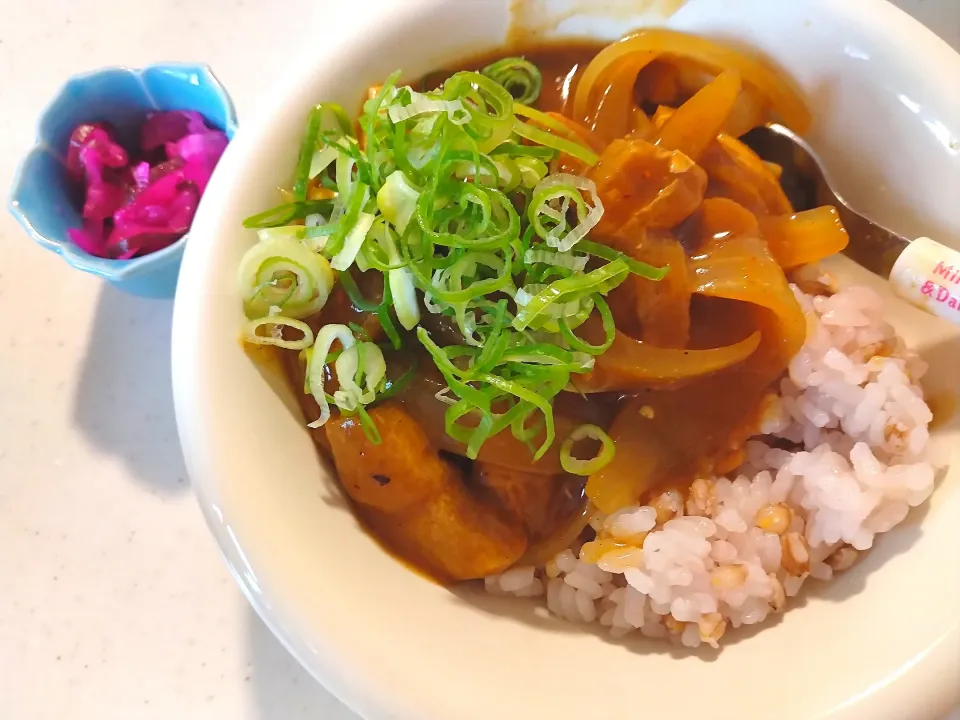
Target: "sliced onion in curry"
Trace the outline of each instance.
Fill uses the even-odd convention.
[[[631,54],[639,54],[648,63],[660,56],[692,60],[718,73],[726,69],[734,69],[740,74],[744,83],[763,96],[783,122],[799,132],[805,131],[810,122],[810,114],[798,92],[787,78],[774,71],[765,62],[747,53],[708,39],[672,30],[647,28],[628,35],[601,50],[580,79],[574,102],[573,115],[577,118],[588,117],[590,109],[598,102],[606,85],[604,75],[618,59]],[[632,83],[637,79],[635,75],[627,80]]]

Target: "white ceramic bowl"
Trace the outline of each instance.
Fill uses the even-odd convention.
[[[387,12],[365,14],[317,49],[305,66],[277,68],[290,80],[235,137],[206,193],[183,264],[176,305],[173,354],[176,407],[184,453],[205,515],[240,585],[259,614],[303,665],[349,705],[368,718],[647,717],[916,719],[938,717],[960,701],[960,455],[956,421],[938,429],[934,446],[953,449],[953,461],[928,508],[883,539],[857,568],[804,597],[776,624],[729,641],[718,655],[681,652],[647,642],[610,642],[603,635],[547,618],[527,602],[496,599],[434,586],[392,559],[358,527],[319,462],[301,421],[277,395],[275,384],[249,361],[237,340],[242,311],[235,282],[237,264],[254,237],[240,228],[242,218],[275,202],[275,189],[289,182],[308,107],[324,98],[357,107],[366,86],[400,67],[409,78],[503,42],[509,25],[508,0],[406,0]],[[663,17],[630,15],[624,7],[682,5],[668,21],[669,26],[731,38],[758,48],[790,71],[808,93],[818,122],[811,138],[827,159],[843,193],[877,218],[912,235],[926,234],[956,246],[960,238],[960,57],[910,18],[881,0],[696,0],[649,3],[593,2],[598,17],[570,16],[558,29],[610,39],[644,22],[664,23]],[[949,326],[891,300],[891,318],[932,363],[929,385],[936,392],[958,389],[959,336]],[[570,0],[526,0],[521,3],[539,23],[582,6]],[[840,274],[867,277],[848,262],[838,262]]]

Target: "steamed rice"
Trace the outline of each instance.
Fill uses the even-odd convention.
[[[876,538],[904,520],[910,508],[924,503],[933,491],[934,469],[925,456],[932,416],[919,384],[926,365],[908,349],[883,317],[882,298],[866,287],[851,287],[831,295],[809,295],[794,288],[809,323],[806,342],[768,402],[758,436],[746,444],[747,459],[735,477],[698,478],[686,491],[667,490],[645,507],[630,506],[592,523],[596,539],[561,552],[544,567],[516,567],[484,581],[488,593],[545,598],[550,613],[574,623],[598,622],[618,637],[638,631],[646,637],[669,637],[691,648],[706,643],[715,647],[728,628],[759,623],[784,608],[809,577],[824,581],[851,566]],[[797,450],[779,449],[786,442]]]

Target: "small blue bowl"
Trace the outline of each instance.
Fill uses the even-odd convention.
[[[65,173],[65,155],[72,130],[82,122],[108,121],[122,137],[134,138],[147,113],[156,110],[193,110],[201,113],[208,122],[232,138],[237,126],[236,114],[230,97],[207,65],[164,63],[137,70],[121,67],[106,68],[70,78],[40,117],[36,144],[22,161],[16,174],[8,205],[10,212],[33,239],[42,246],[59,254],[73,267],[102,277],[126,292],[147,297],[171,297],[174,293],[187,235],[162,250],[141,257],[125,260],[104,259],[86,253],[72,243],[66,230],[82,226],[76,186]]]

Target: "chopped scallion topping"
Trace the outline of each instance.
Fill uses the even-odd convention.
[[[507,58],[480,72],[457,72],[435,90],[421,93],[397,84],[399,72],[387,79],[364,105],[356,134],[342,107],[323,104],[311,111],[294,176],[293,201],[248,218],[244,224],[259,231],[261,241],[246,253],[239,274],[249,323],[244,330],[246,340],[301,350],[307,364],[306,388],[321,408],[315,427],[329,420],[332,402],[342,414],[356,415],[370,438],[379,437],[366,408],[402,390],[415,368],[393,383],[387,379],[388,355],[357,328],[328,324],[314,336],[302,319],[322,309],[337,277],[356,309],[376,314],[393,349],[415,336],[444,378],[445,429],[474,459],[487,438],[506,430],[531,447],[534,460],[541,458],[555,439],[552,399],[575,384],[570,377],[587,371],[614,340],[616,329],[605,296],[631,273],[655,282],[667,273],[586,238],[603,216],[603,206],[591,179],[554,170],[561,155],[574,157],[591,167],[599,158],[569,126],[529,106],[539,95],[543,79],[536,67],[522,58]],[[586,425],[564,442],[562,460],[570,472],[586,472],[612,458],[612,440]],[[445,316],[460,333],[462,341],[441,347],[420,323],[422,311]],[[377,273],[383,278],[382,300],[365,298],[357,286],[355,271]],[[604,445],[599,456],[585,464],[569,455],[574,441],[593,436]],[[574,331],[596,312],[599,316],[605,340],[596,346],[580,338]],[[331,364],[340,387],[330,396],[323,386]],[[283,340],[282,326],[300,330],[300,339]]]
[[[535,102],[539,97],[542,87],[542,78],[539,69],[532,63],[521,57],[508,57],[497,61],[487,66],[481,70],[481,74],[485,75],[505,88],[517,102],[530,105]]]
[[[613,440],[600,428],[594,425],[585,424],[576,428],[562,444],[560,454],[560,460],[562,468],[571,474],[584,475],[589,475],[598,471],[607,465],[613,460],[615,453],[615,446]],[[588,460],[579,459],[573,456],[572,451],[575,444],[585,439],[592,439],[600,442],[600,448],[596,456]]]

